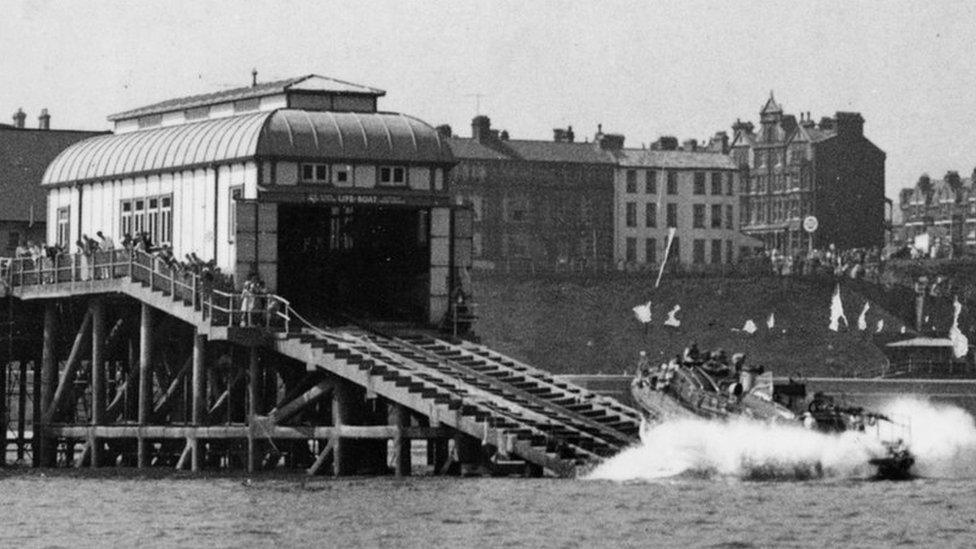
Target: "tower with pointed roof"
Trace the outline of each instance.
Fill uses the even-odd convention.
[[[884,153],[863,135],[863,119],[859,113],[837,112],[834,117],[823,117],[818,124],[807,111],[798,116],[786,113],[771,91],[759,114],[759,127],[740,120],[733,125],[731,154],[742,171],[741,208],[741,227],[744,232],[763,241],[767,249],[794,254],[831,244],[844,248],[880,246],[885,242]],[[802,229],[803,218],[817,216],[820,228],[811,235]]]

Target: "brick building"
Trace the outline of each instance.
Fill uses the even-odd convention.
[[[451,136],[449,140],[457,165],[451,172],[449,188],[458,201],[467,201],[473,206],[474,218],[473,248],[476,262],[482,266],[520,264],[544,267],[585,264],[609,264],[613,258],[613,190],[616,161],[611,149],[622,147],[623,136],[603,136],[595,142],[577,142],[572,127],[554,130],[553,141],[510,139],[506,132],[493,129],[488,116],[477,116],[472,121],[472,136],[468,138]],[[449,128],[442,126],[441,131],[450,136]]]
[[[40,112],[37,128],[26,128],[26,114],[19,108],[13,116],[13,124],[0,124],[0,194],[3,198],[0,202],[0,256],[12,256],[19,242],[34,241],[40,243],[45,242],[46,226],[46,193],[41,187],[41,179],[49,163],[63,150],[73,143],[103,132],[50,129],[51,117],[45,109]]]
[[[832,243],[841,248],[880,246],[885,245],[885,153],[863,135],[864,120],[859,113],[841,112],[814,122],[809,112],[799,117],[785,113],[772,95],[760,111],[760,125],[757,129],[752,123],[737,121],[733,127],[732,156],[743,172],[741,229],[747,234],[761,239],[768,248],[793,253],[807,248],[811,238],[802,228],[803,218],[812,215],[818,219],[820,228],[812,235],[814,247],[824,247]]]
[[[702,149],[693,141],[686,142],[682,149],[678,149],[676,139],[663,137],[649,149],[621,149],[617,155],[619,163],[615,173],[615,239],[614,258],[618,266],[654,265],[663,259],[669,227],[676,229],[669,260],[692,266],[718,265],[736,262],[747,239],[739,231],[738,170],[731,157],[712,147]]]
[[[924,173],[913,187],[903,188],[899,195],[899,207],[902,214],[903,228],[899,239],[901,243],[921,246],[926,252],[933,247],[938,249],[938,254],[953,255],[976,250],[976,194],[973,177],[963,179],[957,171],[949,171],[941,180],[934,180]],[[916,239],[924,235],[923,239]]]

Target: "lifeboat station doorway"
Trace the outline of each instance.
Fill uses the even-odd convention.
[[[406,206],[295,204],[281,203],[278,212],[278,293],[290,301],[293,307],[303,315],[327,323],[342,323],[351,319],[378,321],[423,322],[427,319],[430,290],[430,209]]]

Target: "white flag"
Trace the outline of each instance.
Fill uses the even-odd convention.
[[[958,321],[962,306],[956,297],[953,304],[954,308],[953,324],[949,332],[949,337],[952,343],[954,358],[964,358],[968,353],[969,348],[968,339],[961,331],[958,325]]]
[[[875,333],[880,333],[883,331],[884,325],[884,321],[883,319],[879,319],[876,329]]]
[[[865,302],[862,310],[859,316],[858,321],[858,329],[861,331],[865,331],[867,328],[866,314],[870,307],[868,302]]]
[[[849,324],[844,313],[840,292],[839,284],[838,284],[833,295],[830,310],[830,320],[829,329],[835,332],[839,330],[839,321],[843,318],[845,326],[848,326]]]
[[[754,321],[749,318],[745,323],[744,327],[741,330],[750,334],[754,334],[757,330],[757,327]]]
[[[676,315],[681,309],[680,305],[675,305],[673,309],[668,313],[668,316],[664,323],[666,326],[679,327],[681,323],[676,317]]]
[[[633,311],[639,321],[645,324],[650,323],[652,319],[651,312],[651,301],[649,301],[645,304],[643,304],[633,307]]]
[[[771,330],[775,327],[775,321],[774,314],[775,313],[771,312],[768,318],[766,323],[767,327]]]

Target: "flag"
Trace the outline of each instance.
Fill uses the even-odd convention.
[[[964,358],[968,353],[969,348],[968,339],[959,328],[958,321],[962,306],[956,297],[953,304],[954,309],[953,322],[952,326],[949,331],[949,337],[952,343],[954,358]]]
[[[664,323],[666,326],[679,327],[681,323],[676,317],[676,315],[681,309],[680,305],[675,305],[673,309],[668,313],[668,316]]]
[[[656,280],[655,285],[656,289],[659,285],[660,281],[663,274],[663,271],[668,258],[671,246],[676,232],[676,228],[672,227],[668,229],[668,234],[664,256],[659,269],[659,273]]]
[[[875,333],[880,333],[883,331],[884,325],[884,321],[883,319],[879,319],[877,325]]]
[[[775,326],[775,321],[774,314],[775,313],[771,312],[767,320],[766,324],[768,329],[772,330]]]
[[[754,321],[749,318],[745,323],[744,327],[741,330],[750,334],[754,334],[757,330],[757,327]]]
[[[833,295],[830,310],[830,320],[829,329],[835,332],[839,330],[839,321],[843,318],[845,326],[848,326],[849,324],[844,313],[840,292],[839,284],[838,284]]]
[[[645,324],[650,323],[652,319],[651,312],[651,301],[649,301],[645,304],[643,304],[633,307],[633,311],[639,321]]]
[[[858,329],[861,331],[865,331],[867,328],[866,314],[870,307],[868,302],[865,302],[862,310],[859,316],[858,321]]]

